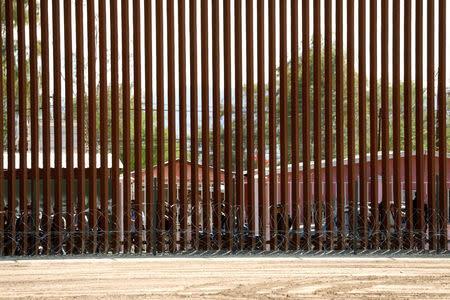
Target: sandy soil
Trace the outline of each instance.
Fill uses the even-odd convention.
[[[204,298],[211,299],[260,298],[264,299],[281,298],[370,298],[429,298],[450,299],[450,259],[390,258],[255,258],[224,257],[226,258],[139,258],[34,260],[0,261],[0,298],[53,298],[70,297],[98,299],[103,298],[135,299],[152,298]]]

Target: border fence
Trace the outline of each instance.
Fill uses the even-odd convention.
[[[450,140],[446,83],[446,1],[328,0],[230,1],[172,0],[140,1],[1,0],[0,139],[0,255],[181,252],[191,250],[280,250],[411,249],[448,250],[450,182],[448,145]]]

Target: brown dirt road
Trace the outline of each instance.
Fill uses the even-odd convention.
[[[236,299],[259,298],[264,299],[285,298],[429,298],[450,299],[450,258],[307,258],[217,257],[215,258],[132,258],[70,259],[0,261],[0,298],[58,298],[67,297],[85,299],[111,298],[128,299],[161,298],[169,299],[178,298]]]

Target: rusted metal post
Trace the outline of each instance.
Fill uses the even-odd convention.
[[[112,237],[112,245],[113,253],[119,253],[120,249],[120,211],[120,171],[119,167],[120,149],[119,126],[119,122],[115,121],[112,122],[112,172],[111,176],[112,192],[112,210],[111,227],[113,232]],[[111,14],[111,116],[112,120],[119,120],[119,92],[118,73],[119,69],[118,62],[118,23],[117,0],[113,0],[110,4]],[[151,187],[151,195],[153,190]],[[146,216],[153,216],[151,214]]]
[[[372,234],[370,237],[372,249],[379,249],[379,223],[378,200],[379,197],[378,192],[378,138],[377,134],[378,130],[378,117],[377,82],[378,81],[377,72],[377,0],[370,0],[370,81],[369,86],[370,92],[370,179],[371,218],[371,229]]]
[[[332,70],[331,66],[332,58],[332,5],[331,0],[325,0],[325,23],[324,62],[325,81],[324,85],[325,93],[325,189],[326,211],[326,240],[327,250],[331,250],[334,249],[334,217],[333,208],[334,204],[333,187],[332,152],[333,152],[332,137],[333,132],[332,127],[332,81],[331,83],[332,75]]]
[[[292,0],[291,3],[291,78],[291,114],[292,112],[291,121],[292,126],[291,137],[292,157],[291,179],[292,184],[291,191],[292,218],[293,222],[293,238],[294,250],[300,250],[300,204],[299,181],[299,100],[298,57],[299,48],[298,35],[298,0]]]
[[[165,240],[166,236],[165,231],[165,211],[166,207],[165,202],[165,167],[164,163],[165,155],[165,140],[164,119],[165,115],[164,108],[164,64],[163,59],[164,55],[163,50],[163,0],[158,0],[156,4],[156,59],[157,65],[156,69],[157,73],[157,171],[157,234],[157,249],[160,253],[165,250]]]
[[[257,97],[258,139],[258,158],[257,162],[258,166],[258,222],[259,236],[262,242],[262,250],[265,249],[266,236],[265,232],[266,216],[265,177],[265,69],[264,62],[265,64],[264,50],[265,46],[264,41],[264,1],[258,1],[257,6],[257,58],[258,72]]]
[[[176,159],[175,114],[175,72],[174,49],[174,5],[173,0],[167,0],[167,54],[168,61],[167,65],[168,79],[168,100],[169,142],[169,176],[168,180],[169,194],[169,216],[170,224],[169,247],[169,252],[175,252],[177,249],[177,203],[176,199],[177,195],[176,184]]]
[[[209,170],[210,161],[209,148],[210,150],[209,141],[209,89],[208,66],[208,5],[207,1],[201,1],[201,46],[202,88],[201,86],[202,92],[202,207],[202,229],[204,237],[203,243],[205,250],[210,250],[211,246],[211,237],[210,239],[211,227],[210,218],[211,214],[210,191],[210,181]]]
[[[348,216],[349,244],[351,248],[354,244],[355,235],[353,236],[355,226],[354,221],[356,212],[354,211],[356,198],[355,195],[355,119],[355,103],[354,64],[354,0],[348,0],[347,5],[347,82],[347,103],[348,119],[347,121],[348,147]]]
[[[280,0],[280,70],[279,68],[280,75],[280,166],[281,164],[280,173],[280,189],[282,209],[282,228],[277,229],[282,232],[281,233],[283,240],[280,248],[285,251],[288,250],[289,244],[289,229],[288,214],[289,210],[288,203],[288,154],[287,125],[288,114],[287,105],[287,35],[286,0]]]
[[[186,104],[186,30],[185,25],[186,21],[185,14],[185,0],[180,0],[178,3],[178,33],[179,55],[179,104],[180,110],[179,115],[180,123],[180,187],[179,191],[180,213],[180,250],[187,250],[188,234],[188,206],[187,183],[187,143],[186,132],[187,134],[186,113],[187,109]]]
[[[276,16],[275,1],[273,0],[268,2],[268,13],[269,45],[268,49],[269,61],[269,120],[269,201],[271,209],[271,225],[270,223],[271,231],[271,250],[277,249],[280,241],[278,241],[278,220],[277,209],[278,201],[277,186],[278,182],[277,167],[277,127],[276,123],[277,119],[276,78],[276,50],[275,46],[276,42]]]
[[[74,165],[73,136],[74,132],[73,121],[73,85],[72,46],[71,1],[67,0],[64,0],[64,22],[65,58],[65,100],[66,122],[66,204],[66,217],[68,237],[66,253],[72,254],[74,246],[74,175]]]
[[[440,250],[448,250],[448,231],[447,227],[448,219],[448,213],[447,190],[446,186],[447,180],[447,169],[446,162],[447,156],[446,119],[447,108],[446,107],[446,90],[445,86],[446,66],[446,1],[440,0],[439,3],[439,61],[438,82],[438,96],[439,144],[439,206],[440,207],[439,218]]]
[[[43,119],[43,186],[43,218],[42,223],[44,239],[43,244],[43,254],[49,254],[50,248],[50,244],[51,220],[50,216],[51,212],[51,191],[50,168],[50,108],[49,85],[49,45],[48,22],[48,0],[41,0],[41,49],[42,71],[42,105],[43,109],[42,113]],[[15,158],[8,152],[8,160]],[[11,130],[10,124],[9,123],[8,126],[9,135]],[[7,189],[10,191],[10,184]]]
[[[424,168],[423,145],[423,10],[423,0],[417,0],[416,5],[416,24],[415,28],[416,32],[416,180],[417,184],[416,189],[416,201],[415,205],[416,211],[413,210],[414,234],[418,249],[424,249],[425,238],[424,229]]]
[[[156,221],[154,217],[154,212],[156,208],[154,205],[154,181],[153,166],[154,162],[153,155],[154,146],[153,131],[153,100],[152,55],[152,9],[150,0],[144,3],[145,29],[145,37],[144,41],[145,45],[145,122],[145,160],[146,172],[145,177],[146,189],[146,209],[145,213],[146,219],[145,229],[146,239],[146,253],[150,253],[150,249],[153,248],[154,242],[153,228],[156,226]]]
[[[232,123],[231,82],[231,53],[230,10],[230,0],[223,0],[223,17],[224,21],[223,30],[224,41],[223,45],[224,49],[224,105],[225,139],[224,151],[225,175],[225,197],[224,201],[225,207],[225,214],[227,218],[227,222],[225,230],[225,244],[227,250],[233,250],[233,235],[232,231],[234,223],[233,188],[232,157]]]
[[[367,158],[367,145],[366,124],[367,120],[366,111],[366,91],[367,93],[366,84],[366,4],[366,0],[359,0],[358,5],[359,10],[358,17],[358,39],[359,73],[358,78],[359,116],[359,183],[360,215],[359,219],[361,247],[364,251],[368,246],[368,217],[367,194]]]
[[[405,47],[404,54],[404,127],[405,153],[405,192],[406,226],[406,247],[411,250],[414,246],[413,217],[412,186],[412,130],[411,125],[412,121],[411,108],[411,94],[412,90],[411,85],[411,0],[405,0],[405,30],[404,43]]]
[[[402,203],[401,195],[400,150],[400,90],[400,18],[396,17],[393,17],[393,73],[393,88],[392,95],[393,119],[392,117],[393,125],[393,193],[394,209],[393,213],[394,223],[394,236],[393,247],[400,250],[402,247],[402,222],[401,201]],[[393,0],[393,16],[397,16],[400,12],[400,0]]]
[[[79,253],[84,253],[86,248],[86,233],[85,210],[85,158],[85,105],[84,62],[84,49],[83,26],[83,6],[81,1],[77,1],[75,8],[76,30],[76,65],[77,115],[77,158],[78,162],[77,169],[77,209],[76,213],[79,238],[78,237],[76,247],[77,245]],[[45,152],[44,154],[44,161],[45,159]]]
[[[133,207],[135,214],[135,228],[136,232],[135,243],[135,253],[140,253],[142,250],[142,209],[143,205],[142,182],[142,120],[141,77],[141,54],[140,31],[140,17],[141,9],[139,0],[133,0],[133,60],[134,98],[134,151],[135,161],[134,170],[135,198]],[[173,119],[173,125],[175,122]]]
[[[5,240],[6,234],[5,221],[7,216],[5,211],[4,198],[4,184],[0,184],[0,240],[0,256],[5,255]],[[4,141],[4,99],[3,80],[3,76],[4,71],[3,66],[3,57],[0,61],[0,117],[0,140]],[[4,154],[3,156],[5,146],[3,142],[0,145],[0,182],[5,182],[4,171]],[[0,34],[0,45],[3,45],[3,36],[4,35]],[[0,16],[2,15],[3,3],[0,3]],[[3,24],[4,23],[0,22],[0,32],[3,32]]]
[[[117,121],[111,121],[112,139],[112,168],[111,173],[112,195],[112,214],[111,218],[112,240],[112,245],[113,253],[119,253],[120,249],[120,228],[119,224],[120,220],[120,183],[119,178],[120,174],[119,163],[120,152],[119,141],[119,125]],[[119,102],[118,65],[118,31],[117,0],[113,0],[110,4],[111,14],[111,120],[119,120]]]
[[[31,121],[30,129],[31,133],[31,161],[32,165],[31,184],[31,204],[32,210],[29,214],[32,218],[34,222],[32,225],[33,229],[29,228],[31,237],[32,245],[27,245],[30,249],[29,253],[37,255],[39,251],[40,201],[40,191],[39,160],[39,142],[38,138],[39,132],[39,100],[37,58],[37,37],[36,4],[36,0],[31,0],[29,3],[29,9],[28,13],[29,17],[29,22],[30,58],[29,62],[30,66],[30,99]],[[1,162],[1,166],[0,182],[4,182],[3,175],[3,166]],[[4,199],[3,194],[3,184],[0,188],[0,199]],[[0,222],[3,222],[0,228],[1,232],[4,221],[0,216]],[[0,95],[3,97],[3,88],[1,87]],[[3,153],[3,148],[0,148],[0,153]],[[3,120],[2,119],[0,126],[3,126]],[[0,247],[3,247],[2,242],[0,242]],[[1,129],[3,132],[3,127]],[[4,210],[0,207],[2,211]]]
[[[381,233],[383,234],[383,249],[390,249],[390,213],[391,199],[389,163],[390,158],[389,151],[389,79],[388,44],[388,36],[389,18],[388,1],[386,0],[382,0],[381,17],[381,102],[382,136],[382,203],[383,207],[381,217],[382,215],[382,225],[383,229]]]
[[[213,198],[212,204],[213,232],[215,244],[213,248],[220,250],[222,247],[222,210],[221,187],[221,143],[220,139],[221,131],[221,124],[220,119],[221,111],[220,88],[220,61],[219,38],[219,1],[212,1],[212,78],[213,92],[212,96],[213,106]]]
[[[13,1],[5,1],[6,42],[7,68],[7,116],[8,138],[7,144],[8,150],[8,198],[7,221],[7,228],[8,232],[7,241],[7,255],[14,255],[16,250],[16,243],[15,239],[16,229],[15,225],[16,223],[16,177],[15,154],[15,109],[14,64],[14,49],[13,16]],[[48,226],[48,232],[50,232],[50,228]]]
[[[246,62],[247,81],[246,85],[247,119],[247,190],[248,212],[249,242],[249,246],[253,251],[255,247],[255,199],[254,184],[255,186],[254,177],[254,69],[253,30],[253,0],[246,0]]]
[[[199,226],[200,222],[199,217],[199,201],[198,192],[199,188],[198,159],[198,149],[199,145],[198,136],[198,92],[197,65],[198,61],[197,56],[197,7],[196,9],[197,1],[195,0],[189,0],[189,13],[190,49],[190,74],[191,86],[190,105],[191,127],[191,215],[192,219],[191,223],[192,245],[195,250],[199,250]]]
[[[99,218],[100,222],[99,235],[100,241],[100,251],[105,252],[108,250],[108,187],[108,179],[107,174],[108,168],[107,164],[108,146],[108,102],[107,69],[106,42],[107,38],[106,33],[106,4],[105,0],[99,0],[99,40],[100,84],[100,155],[101,153],[100,162],[100,210],[101,210]]]
[[[303,153],[303,229],[304,243],[303,248],[307,250],[311,250],[311,201],[310,178],[310,99],[310,73],[309,69],[310,65],[309,60],[309,47],[310,49],[309,40],[309,0],[303,0],[302,5],[302,107]]]
[[[27,142],[28,138],[27,127],[27,118],[26,114],[27,106],[27,96],[25,88],[18,88],[19,112],[19,142],[20,164],[20,178],[19,191],[20,201],[19,220],[23,220],[16,229],[21,237],[18,241],[19,243],[19,255],[25,255],[28,247],[27,242],[27,234],[28,228],[26,220],[28,214],[27,211],[28,206],[27,187]],[[17,0],[17,24],[18,38],[17,42],[18,46],[18,82],[24,84],[26,87],[26,79],[25,36],[25,21],[24,0]]]
[[[435,52],[435,40],[434,36],[435,26],[434,8],[435,10],[434,0],[428,0],[427,3],[427,95],[426,93],[427,101],[427,169],[428,179],[427,194],[428,212],[424,212],[424,214],[428,213],[429,250],[435,250],[437,245],[436,242],[436,190],[436,169],[435,165],[436,161],[436,137],[435,102]],[[425,232],[427,229],[425,226]]]
[[[123,130],[123,163],[124,167],[123,172],[123,202],[124,242],[124,252],[127,253],[131,250],[131,204],[131,192],[130,169],[131,160],[130,145],[130,70],[129,43],[122,43],[122,68],[123,72],[122,79],[122,98]],[[129,41],[129,25],[128,0],[122,0],[121,14],[122,16],[122,41]]]
[[[95,44],[95,10],[93,1],[88,2],[87,12],[88,26],[88,89],[89,111],[89,243],[89,250],[91,253],[95,253],[97,249],[97,183],[96,160],[96,150],[97,146],[96,135],[96,79]]]
[[[315,1],[313,6],[314,20],[313,38],[314,56],[313,55],[314,63],[314,110],[314,204],[315,244],[316,250],[322,250],[322,171],[321,173],[322,166],[322,132],[321,126],[322,120],[321,116],[322,112],[321,71],[321,43],[320,20],[320,1]],[[350,43],[350,33],[348,40]],[[350,8],[350,2],[348,4]]]
[[[344,163],[343,126],[344,121],[343,98],[343,17],[342,0],[337,0],[336,5],[336,139],[337,147],[336,145],[337,166],[336,170],[337,184],[337,221],[338,237],[337,246],[339,250],[343,250],[345,247],[345,220],[344,211],[345,207],[344,190],[344,168],[343,163]]]
[[[53,25],[52,29],[53,35],[53,102],[54,124],[54,142],[55,163],[54,190],[54,212],[53,223],[56,236],[52,242],[52,246],[55,253],[60,253],[62,248],[63,238],[64,234],[62,210],[62,125],[61,72],[60,25],[60,8],[59,1],[52,1],[52,15]]]
[[[238,243],[239,250],[244,250],[244,224],[245,220],[244,207],[244,192],[243,188],[244,184],[243,169],[243,157],[244,153],[243,142],[243,124],[242,79],[242,0],[235,0],[235,66],[235,115],[236,121],[235,130],[236,134],[235,139],[236,155],[235,159],[236,163],[236,194],[237,216]]]

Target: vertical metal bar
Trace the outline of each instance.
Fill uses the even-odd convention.
[[[402,203],[401,194],[400,153],[400,22],[398,17],[393,17],[393,90],[392,94],[393,108],[393,144],[394,148],[393,161],[393,173],[394,177],[393,179],[394,215],[394,228],[395,232],[394,239],[394,247],[401,250],[402,242],[402,230],[401,201]],[[396,16],[400,13],[400,4],[399,0],[393,0],[393,15]]]
[[[244,182],[243,173],[243,157],[244,153],[243,144],[243,120],[242,87],[242,9],[242,4],[241,0],[235,0],[234,10],[235,8],[235,116],[236,120],[235,131],[236,135],[235,137],[236,181],[236,191],[237,217],[237,223],[239,235],[238,246],[239,244],[239,250],[244,250],[244,224],[245,220],[244,209],[244,201],[243,186]]]
[[[353,234],[355,225],[354,222],[355,210],[354,212],[355,204],[355,147],[355,106],[354,61],[354,0],[348,0],[347,5],[347,81],[347,106],[348,116],[347,120],[348,140],[348,216],[348,228],[350,237],[349,244],[351,247],[354,243],[353,242],[356,237]]]
[[[225,213],[228,219],[228,224],[225,225],[226,239],[226,246],[229,250],[233,250],[233,240],[231,231],[233,227],[234,221],[233,214],[234,216],[233,197],[233,185],[232,162],[232,153],[233,149],[232,144],[232,124],[231,83],[231,49],[230,16],[230,0],[223,0],[224,38],[224,98],[225,106],[224,104],[225,130],[225,145],[224,149],[225,157]]]
[[[414,229],[418,248],[423,250],[425,241],[424,228],[424,173],[423,140],[423,10],[422,12],[423,4],[423,0],[417,0],[416,5],[416,87],[416,173],[417,191],[415,207],[417,211],[413,211]]]
[[[5,1],[6,43],[7,71],[7,117],[8,139],[7,145],[8,149],[8,192],[7,229],[9,233],[7,240],[7,254],[14,255],[16,250],[15,231],[16,211],[16,178],[15,155],[15,101],[14,74],[14,47],[13,24],[13,1]]]
[[[320,1],[315,1],[313,6],[314,14],[313,44],[314,50],[314,72],[313,70],[314,78],[314,203],[315,217],[314,221],[315,227],[315,239],[317,250],[322,250],[322,175],[321,171],[322,167],[322,146],[321,119],[322,109],[321,105],[322,101],[321,84],[321,42],[320,19]],[[349,45],[351,40],[351,36],[349,31],[348,39]],[[348,4],[349,9],[351,7],[350,0]],[[350,51],[349,53],[349,62],[350,60]],[[350,44],[349,46],[349,52],[350,50]]]
[[[277,77],[276,70],[276,39],[275,35],[276,27],[276,14],[275,1],[271,0],[268,7],[269,47],[268,51],[269,57],[269,198],[271,210],[271,222],[270,226],[272,230],[271,250],[277,249],[279,244],[278,237],[279,228],[277,228],[278,222],[277,207],[278,203],[277,184],[278,180],[277,171],[277,127],[276,123],[277,119],[276,90],[276,81]]]
[[[134,96],[134,144],[135,166],[135,197],[134,201],[135,221],[136,235],[137,233],[135,244],[135,253],[138,253],[142,251],[142,195],[142,140],[141,136],[142,126],[142,112],[141,89],[141,67],[140,26],[140,0],[134,0],[133,5],[133,58]]]
[[[100,175],[100,206],[101,211],[99,216],[100,222],[99,234],[101,246],[100,251],[105,252],[108,250],[108,188],[108,179],[107,175],[108,169],[107,163],[108,147],[108,105],[107,101],[108,96],[107,77],[107,58],[106,54],[107,50],[106,39],[106,4],[105,0],[99,0],[99,39],[100,85],[100,152],[101,156]]]
[[[32,206],[32,213],[30,214],[34,223],[29,229],[32,235],[30,239],[32,241],[32,245],[28,245],[32,254],[38,254],[39,248],[39,219],[40,211],[39,170],[39,142],[38,138],[39,130],[39,101],[38,97],[39,93],[38,88],[37,53],[36,11],[36,0],[31,0],[29,3],[29,28],[30,50],[30,97],[31,119],[31,138],[32,182],[31,186]],[[1,164],[0,166],[2,174],[0,174],[0,182],[4,182],[3,177],[3,165]],[[0,198],[3,206],[3,184],[1,185]],[[0,94],[3,98],[3,89],[0,87]],[[3,148],[0,148],[0,153],[3,153]],[[3,126],[3,121],[2,119],[0,126]],[[3,221],[0,216],[0,222],[4,222]],[[3,127],[1,127],[0,131],[3,131]],[[3,140],[2,136],[0,140]],[[0,247],[2,247],[1,242]]]
[[[123,74],[122,85],[122,96],[123,132],[123,163],[124,167],[123,172],[123,205],[124,227],[124,252],[126,253],[130,251],[131,247],[131,209],[130,205],[131,197],[130,166],[131,162],[130,143],[130,65],[129,42],[122,42],[122,70]],[[129,41],[129,13],[128,0],[122,0],[121,14],[122,16],[122,41]]]
[[[76,5],[76,55],[77,99],[77,153],[78,157],[77,174],[77,188],[78,192],[77,197],[77,215],[79,234],[79,241],[77,244],[80,253],[84,253],[86,245],[85,236],[86,231],[85,212],[85,133],[85,94],[84,71],[84,48],[83,25],[83,3],[77,0]],[[45,159],[45,151],[44,153],[44,161]]]
[[[342,0],[338,0],[336,3],[336,121],[337,165],[336,178],[337,176],[337,216],[338,238],[338,249],[342,251],[345,247],[345,222],[344,209],[345,204],[344,193],[344,175],[343,164],[344,160],[343,129],[344,118],[343,101],[343,25],[343,5]]]
[[[371,226],[370,230],[373,234],[369,237],[372,245],[372,249],[378,249],[379,245],[379,223],[378,200],[378,138],[377,133],[378,129],[377,127],[378,123],[377,84],[377,0],[370,0],[370,81],[370,142],[370,184],[371,214]]]
[[[198,172],[198,149],[199,145],[198,138],[198,101],[197,58],[197,8],[196,10],[197,0],[190,0],[189,5],[189,14],[190,46],[190,93],[191,91],[190,100],[191,132],[191,215],[192,219],[191,223],[193,243],[193,248],[197,250],[199,249],[199,201],[198,192],[199,188],[198,183],[199,179]]]
[[[150,253],[150,248],[154,245],[152,229],[155,227],[154,210],[157,207],[154,207],[153,190],[154,179],[153,172],[153,151],[154,147],[153,138],[153,101],[152,96],[153,92],[152,75],[152,20],[151,1],[144,1],[145,31],[145,36],[144,40],[145,44],[145,153],[146,171],[145,175],[146,189],[146,209],[145,214],[146,218],[146,222],[145,226],[146,230],[146,253]]]
[[[221,128],[220,117],[220,65],[219,61],[220,57],[219,48],[219,1],[212,1],[212,56],[213,104],[213,174],[213,197],[214,197],[212,206],[213,208],[213,228],[215,239],[217,249],[221,249],[222,245],[222,224],[221,219],[222,215],[221,184],[221,163],[220,132]]]
[[[254,177],[254,69],[253,32],[253,0],[246,0],[246,62],[247,81],[246,85],[247,117],[247,200],[249,204],[248,214],[249,236],[249,246],[253,251],[255,248],[255,201],[254,184],[255,186]]]
[[[27,223],[26,221],[28,204],[27,189],[27,142],[28,138],[27,131],[27,118],[26,120],[27,101],[26,88],[18,88],[19,108],[19,141],[20,163],[20,184],[19,188],[20,198],[20,215],[19,217],[22,221],[16,229],[21,232],[22,240],[19,240],[20,244],[19,255],[25,255],[27,251],[27,240],[26,236],[27,232]],[[25,37],[25,21],[24,0],[17,0],[17,19],[18,41],[18,84],[27,87],[26,78]]]
[[[381,107],[382,129],[382,201],[383,205],[382,220],[382,224],[383,228],[382,233],[384,237],[383,242],[383,249],[390,249],[390,184],[389,159],[390,161],[389,148],[389,78],[388,45],[388,36],[389,18],[388,1],[386,0],[382,0],[381,19]]]
[[[51,212],[51,196],[50,161],[50,118],[49,85],[49,45],[48,22],[48,0],[42,0],[40,12],[41,16],[41,52],[42,74],[42,83],[43,131],[43,210],[43,214],[42,218],[44,239],[43,244],[43,254],[49,254],[50,248],[50,244],[51,220],[50,216]],[[12,157],[8,152],[8,158]],[[9,123],[8,125],[9,130],[11,130]],[[8,191],[10,191],[10,186],[8,186]]]
[[[280,116],[286,116],[280,118],[280,163],[281,167],[280,182],[280,188],[282,204],[282,229],[283,242],[281,247],[284,251],[288,250],[289,242],[288,243],[289,236],[288,207],[288,179],[287,172],[288,174],[287,165],[288,156],[287,129],[287,115],[288,117],[287,103],[287,41],[286,0],[281,0],[280,3]]]
[[[152,242],[152,252],[154,256],[156,255],[157,247],[156,242],[157,244],[157,229],[158,223],[157,225],[158,215],[157,216],[158,208],[158,202],[157,204],[158,199],[157,182],[157,178],[154,178],[153,183],[153,209],[154,207],[153,213],[153,217],[154,225],[152,229],[152,235],[153,233]]]
[[[446,102],[445,75],[446,69],[446,1],[440,0],[439,3],[439,55],[438,90],[438,98],[439,142],[439,202],[440,200],[439,207],[440,207],[439,218],[440,250],[448,250],[448,234],[447,230],[448,216],[447,191],[446,185],[447,181],[447,170],[446,161],[447,157],[446,118],[446,111],[447,113]]]
[[[60,8],[59,1],[52,1],[52,17],[53,25],[52,29],[53,37],[53,74],[54,78],[53,101],[54,123],[54,139],[55,167],[54,190],[54,219],[53,217],[54,228],[56,235],[53,246],[55,252],[58,253],[62,250],[63,235],[62,196],[62,121],[61,76],[61,65],[60,32]]]
[[[310,69],[309,57],[310,55],[309,50],[310,46],[309,35],[309,0],[303,0],[302,5],[302,86],[302,114],[303,146],[303,232],[305,245],[303,247],[307,250],[311,250],[311,201],[310,178]]]
[[[165,152],[164,150],[165,146],[164,137],[165,139],[164,126],[164,63],[163,59],[164,55],[163,50],[163,5],[162,0],[158,0],[156,3],[156,38],[157,82],[157,161],[157,177],[158,181],[157,192],[157,200],[158,204],[157,213],[158,227],[157,225],[158,232],[157,241],[158,251],[164,251],[165,247],[165,201],[165,171],[164,160]]]
[[[292,179],[291,194],[292,216],[294,229],[293,232],[293,239],[294,249],[297,250],[300,248],[300,209],[299,186],[299,103],[298,60],[299,43],[298,40],[298,0],[292,0],[291,3],[291,100],[292,119],[291,123],[292,127],[291,135],[292,145],[291,143],[292,151]],[[275,214],[273,216],[277,215],[274,209]]]
[[[261,240],[263,244],[263,249],[265,249],[265,243],[266,239],[265,235],[266,213],[265,180],[265,83],[264,64],[265,60],[264,53],[264,1],[258,1],[257,6],[257,49],[258,77],[258,94],[257,92],[258,110],[257,114],[258,116],[258,163],[258,214],[259,218],[258,222],[259,234]]]
[[[0,57],[0,121],[0,139],[3,143],[0,143],[0,182],[3,182],[0,185],[0,256],[5,255],[5,244],[6,230],[5,225],[6,215],[4,203],[4,184],[5,180],[4,175],[4,154],[3,156],[5,146],[4,143],[4,101],[3,78],[4,74],[3,63],[3,53]],[[3,48],[3,22],[0,21],[0,44]],[[0,16],[2,16],[3,3],[0,3]]]
[[[155,209],[153,201],[153,121],[153,100],[152,67],[152,6],[150,1],[145,1],[144,5],[145,27],[144,37],[145,41],[145,121],[145,190],[146,194],[145,199],[145,215],[146,241],[147,243],[146,252],[150,254],[150,249],[154,244],[152,230],[155,226],[154,211]]]
[[[405,0],[405,14],[404,46],[405,44],[404,53],[404,126],[405,154],[404,158],[405,164],[405,197],[406,219],[406,247],[412,249],[414,244],[413,223],[412,183],[412,134],[411,123],[412,119],[411,112],[411,36],[411,0]]]
[[[168,59],[168,98],[169,118],[168,122],[169,126],[169,207],[170,205],[169,214],[169,218],[171,222],[170,227],[170,238],[169,243],[171,252],[175,252],[177,249],[176,235],[177,229],[177,211],[176,204],[177,206],[176,198],[177,194],[176,187],[176,141],[175,132],[176,128],[175,119],[175,80],[174,49],[174,5],[173,0],[168,0],[167,3],[167,49]]]
[[[235,189],[236,187],[235,182],[235,178],[232,178],[232,197],[231,210],[229,210],[233,213],[230,216],[230,217],[233,221],[231,224],[230,232],[231,240],[233,241],[231,245],[232,251],[233,251],[236,249],[234,243],[236,235],[235,226],[234,220],[236,219],[236,204]]]
[[[334,248],[334,225],[333,206],[334,202],[333,195],[333,187],[332,152],[333,152],[332,137],[333,132],[332,125],[332,70],[331,66],[332,58],[332,5],[331,0],[325,0],[325,36],[324,51],[325,58],[324,63],[325,81],[324,86],[325,84],[325,189],[326,211],[326,233],[327,231],[326,240],[327,250],[330,250]]]
[[[359,116],[359,180],[360,217],[359,219],[361,246],[362,249],[367,249],[368,243],[368,224],[367,220],[368,216],[367,195],[367,170],[366,166],[367,162],[367,153],[366,124],[367,120],[366,113],[366,91],[366,40],[366,0],[360,0],[358,4],[359,11],[358,16],[358,39],[359,73],[358,78]]]
[[[112,207],[111,228],[113,233],[112,236],[112,245],[113,253],[119,253],[120,249],[120,236],[119,232],[120,228],[119,224],[120,220],[120,183],[119,178],[120,174],[119,165],[120,150],[119,137],[119,122],[114,121],[111,122],[112,130],[112,172],[111,176],[112,194]],[[120,120],[119,111],[119,105],[118,62],[118,31],[117,0],[110,1],[111,25],[111,120]],[[150,198],[153,194],[153,189],[150,187]],[[151,218],[152,214],[147,214],[147,218]],[[149,180],[147,176],[145,180]],[[152,179],[150,183],[154,183]],[[148,177],[151,174],[147,174]]]
[[[434,85],[435,75],[434,71],[435,63],[435,49],[434,45],[435,41],[434,34],[435,29],[434,26],[435,21],[434,12],[434,0],[428,0],[427,5],[427,154],[428,184],[427,191],[429,235],[429,249],[433,250],[436,249],[436,169],[435,165],[436,159],[436,154],[435,109],[435,83]]]
[[[203,245],[204,243],[204,249],[210,250],[211,244],[211,240],[210,236],[211,228],[210,218],[211,214],[210,199],[210,178],[209,173],[210,169],[209,142],[209,88],[208,65],[208,5],[207,1],[201,1],[201,65],[202,69],[201,73],[202,87],[202,146],[202,212],[203,221],[202,219],[202,227],[204,238]]]
[[[73,80],[72,75],[73,71],[72,62],[72,46],[71,1],[65,0],[64,3],[64,15],[65,63],[65,97],[66,125],[66,158],[67,162],[66,167],[66,214],[67,230],[69,234],[67,244],[67,253],[72,255],[74,244],[74,199],[73,195],[74,189],[74,168],[73,145],[73,136],[74,132],[73,127]]]
[[[178,5],[178,33],[179,55],[179,83],[180,129],[180,192],[179,197],[181,206],[180,209],[180,224],[181,230],[180,239],[180,250],[184,250],[187,249],[188,235],[187,236],[188,228],[188,209],[187,186],[187,142],[186,133],[187,135],[186,112],[187,108],[186,103],[186,33],[185,0],[179,0]]]
[[[89,251],[95,253],[97,249],[97,183],[96,160],[96,150],[97,146],[96,133],[96,77],[95,36],[95,9],[93,1],[89,1],[87,6],[88,32],[88,88],[89,110],[89,189],[89,221],[90,247]]]

